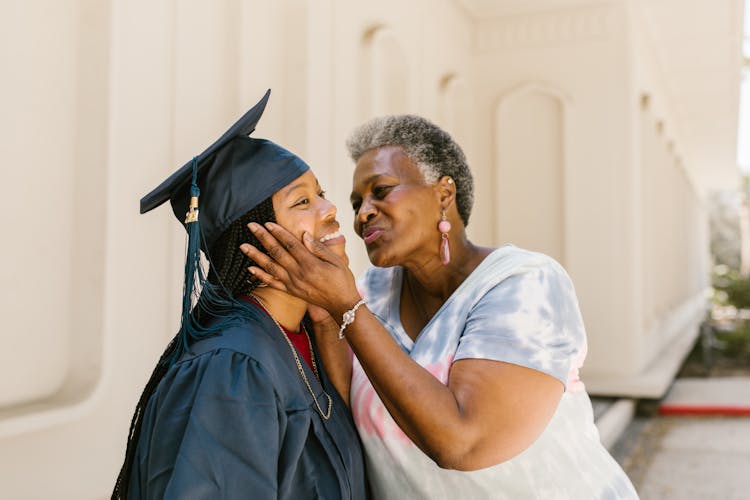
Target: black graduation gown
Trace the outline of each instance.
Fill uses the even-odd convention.
[[[199,341],[166,373],[146,406],[130,483],[130,499],[327,499],[366,499],[363,459],[359,439],[348,410],[322,369],[323,385],[334,400],[330,420],[323,419],[299,373],[288,344],[270,318],[253,307],[242,324],[227,329],[219,335]],[[323,410],[328,408],[323,388],[310,368],[300,356],[301,364]]]

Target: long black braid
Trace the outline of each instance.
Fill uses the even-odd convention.
[[[246,225],[251,222],[263,223],[276,221],[271,196],[230,225],[210,248],[208,253],[209,267],[208,282],[203,286],[213,288],[226,298],[231,298],[248,293],[260,285],[259,281],[250,277],[247,267],[256,264],[239,250],[239,246],[246,242],[265,252],[264,248],[249,230]],[[111,496],[111,500],[126,500],[139,437],[141,432],[143,414],[150,398],[174,361],[174,356],[180,342],[179,333],[170,341],[153,371],[137,403],[129,430],[125,457]],[[204,325],[210,319],[204,311],[211,308],[201,307],[201,300],[206,294],[202,294],[191,313]]]

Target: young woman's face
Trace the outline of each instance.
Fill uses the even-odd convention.
[[[339,224],[336,218],[337,209],[333,203],[324,197],[324,193],[313,173],[308,171],[275,193],[272,198],[273,207],[277,223],[289,231],[301,240],[303,233],[306,231],[348,262],[345,250],[345,238],[339,231]]]

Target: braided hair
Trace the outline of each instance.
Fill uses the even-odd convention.
[[[249,243],[265,253],[268,253],[247,227],[250,222],[263,223],[276,221],[271,196],[254,208],[233,222],[212,245],[206,255],[209,262],[208,280],[204,285],[200,298],[191,313],[203,326],[211,320],[213,308],[211,304],[215,296],[237,304],[235,297],[248,294],[262,283],[254,277],[249,278],[248,267],[257,264],[238,250],[241,243]],[[155,367],[137,403],[129,430],[125,458],[117,479],[111,496],[111,500],[127,500],[137,445],[141,431],[143,415],[150,398],[169,369],[174,363],[181,340],[178,333],[169,343]],[[241,311],[242,307],[235,307],[235,311]]]
[[[247,227],[250,222],[256,222],[262,224],[266,222],[277,222],[270,196],[253,209],[234,221],[220,236],[209,251],[212,265],[209,271],[209,282],[222,287],[233,297],[240,295],[246,295],[261,284],[255,277],[248,279],[249,275],[247,268],[257,264],[238,250],[241,243],[248,243],[265,252],[264,248]]]

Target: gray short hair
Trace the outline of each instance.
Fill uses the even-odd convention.
[[[425,118],[413,115],[393,115],[373,119],[358,127],[351,135],[346,144],[351,157],[356,163],[363,154],[369,150],[385,146],[400,146],[406,154],[420,169],[426,182],[431,184],[436,182],[443,176],[450,176],[454,180],[456,187],[456,205],[464,225],[468,225],[474,197],[473,177],[462,150],[449,134]]]

